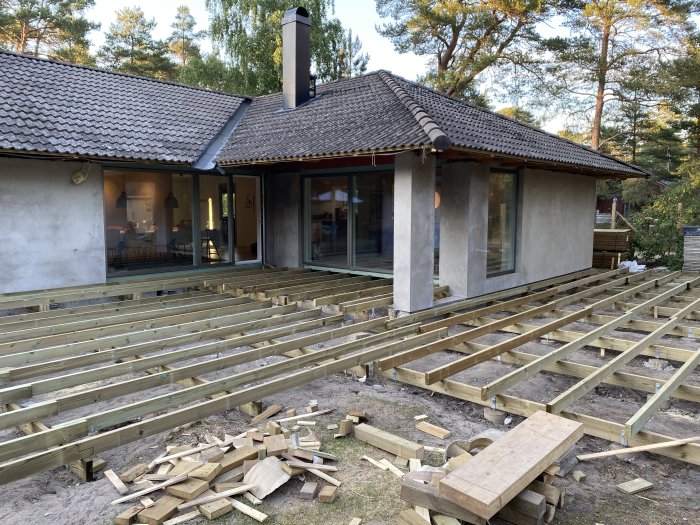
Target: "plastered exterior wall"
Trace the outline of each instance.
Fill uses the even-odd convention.
[[[593,222],[595,207],[595,179],[577,175],[537,170],[522,170],[519,180],[518,213],[516,223],[516,257],[515,272],[495,277],[486,277],[486,262],[488,199],[488,166],[469,163],[457,163],[443,168],[442,183],[443,194],[441,216],[440,283],[450,286],[452,295],[472,297],[589,268],[592,262]]]
[[[71,175],[82,168],[82,163],[0,158],[0,239],[0,293],[102,283],[106,282],[106,275],[102,169],[99,165],[92,165],[86,181],[79,185],[72,184]]]
[[[300,267],[302,263],[302,252],[303,234],[301,217],[302,205],[301,178],[299,174],[265,174],[264,179],[265,191],[264,223],[265,229],[264,236],[266,249],[264,262],[273,265],[283,267]]]

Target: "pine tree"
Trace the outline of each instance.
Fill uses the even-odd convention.
[[[176,75],[175,65],[169,58],[169,50],[166,42],[154,40],[152,34],[156,24],[155,19],[147,20],[143,11],[139,8],[125,8],[117,11],[115,23],[111,24],[110,28],[105,37],[105,42],[98,52],[98,57],[101,64],[108,68],[125,73],[163,79],[174,79]]]

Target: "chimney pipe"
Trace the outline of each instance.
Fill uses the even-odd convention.
[[[308,11],[302,7],[298,7],[286,11],[282,20],[283,34],[283,109],[292,109],[309,100],[310,96],[310,22]]]

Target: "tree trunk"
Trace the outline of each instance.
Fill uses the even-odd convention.
[[[610,35],[610,26],[609,21],[606,21],[603,31],[600,56],[599,60],[597,76],[597,86],[596,101],[592,131],[591,147],[596,150],[599,149],[603,108],[604,106],[605,91],[607,78],[608,59],[608,55]]]
[[[29,25],[28,21],[22,19],[21,24],[20,40],[17,43],[16,52],[19,54],[24,54],[26,51],[28,41]]]

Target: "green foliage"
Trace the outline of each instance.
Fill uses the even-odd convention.
[[[306,8],[310,15],[312,27],[310,44],[312,61],[319,82],[331,80],[358,73],[366,67],[366,56],[359,54],[359,39],[352,39],[352,45],[348,49],[347,42],[349,36],[344,30],[339,20],[328,18],[328,11],[334,7],[333,0],[207,0],[206,4],[210,14],[212,38],[223,50],[228,60],[240,73],[239,84],[236,90],[242,94],[257,95],[278,92],[282,89],[281,67],[282,63],[282,32],[281,23],[284,11],[299,6]]]
[[[513,119],[530,125],[537,126],[539,125],[539,122],[531,112],[525,109],[517,107],[505,107],[496,111],[500,114]]]
[[[88,32],[99,28],[99,24],[87,20],[84,15],[85,10],[93,6],[95,0],[3,0],[0,4],[0,47],[22,54],[27,54],[83,63],[91,64],[88,51],[89,43],[87,36]]]
[[[168,57],[169,49],[165,42],[154,40],[152,34],[156,24],[155,19],[147,20],[143,11],[139,8],[124,8],[116,12],[116,21],[111,25],[105,37],[105,42],[98,52],[98,58],[101,64],[111,69],[125,73],[162,79],[175,79],[175,67]]]
[[[520,63],[527,60],[528,51],[539,38],[535,26],[549,15],[554,0],[485,0],[478,2],[466,2],[462,0],[376,0],[377,11],[381,16],[393,19],[377,30],[392,41],[397,51],[404,52],[411,51],[419,55],[432,57],[432,64],[426,80],[437,89],[450,95],[466,99],[474,93],[473,88],[478,76],[488,69],[501,64]]]
[[[178,81],[193,86],[211,89],[216,91],[234,93],[238,93],[238,88],[241,83],[240,74],[238,70],[230,67],[220,59],[213,54],[209,54],[203,57],[191,58],[184,67],[180,67]]]
[[[649,1],[645,0],[594,0],[587,2],[566,0],[561,3],[567,26],[572,32],[572,36],[552,38],[543,42],[543,52],[553,57],[546,70],[546,83],[557,86],[557,92],[563,96],[567,93],[582,106],[593,110],[591,122],[591,146],[597,150],[601,145],[604,112],[605,106],[614,100],[633,105],[625,109],[641,116],[639,104],[650,85],[647,81],[640,84],[634,76],[643,76],[650,57],[661,56],[673,50],[681,40],[690,14],[690,5],[684,0]]]
[[[189,60],[199,58],[200,56],[200,49],[197,41],[205,37],[206,31],[195,31],[196,22],[190,11],[189,7],[182,5],[177,8],[176,20],[171,25],[173,31],[168,40],[169,48],[170,52],[176,57],[181,67],[186,66]]]
[[[682,226],[688,224],[700,224],[700,162],[694,160],[680,168],[681,178],[680,182],[662,191],[653,202],[645,206],[628,218],[637,230],[633,238],[632,245],[639,258],[677,270],[683,267],[683,245]]]

